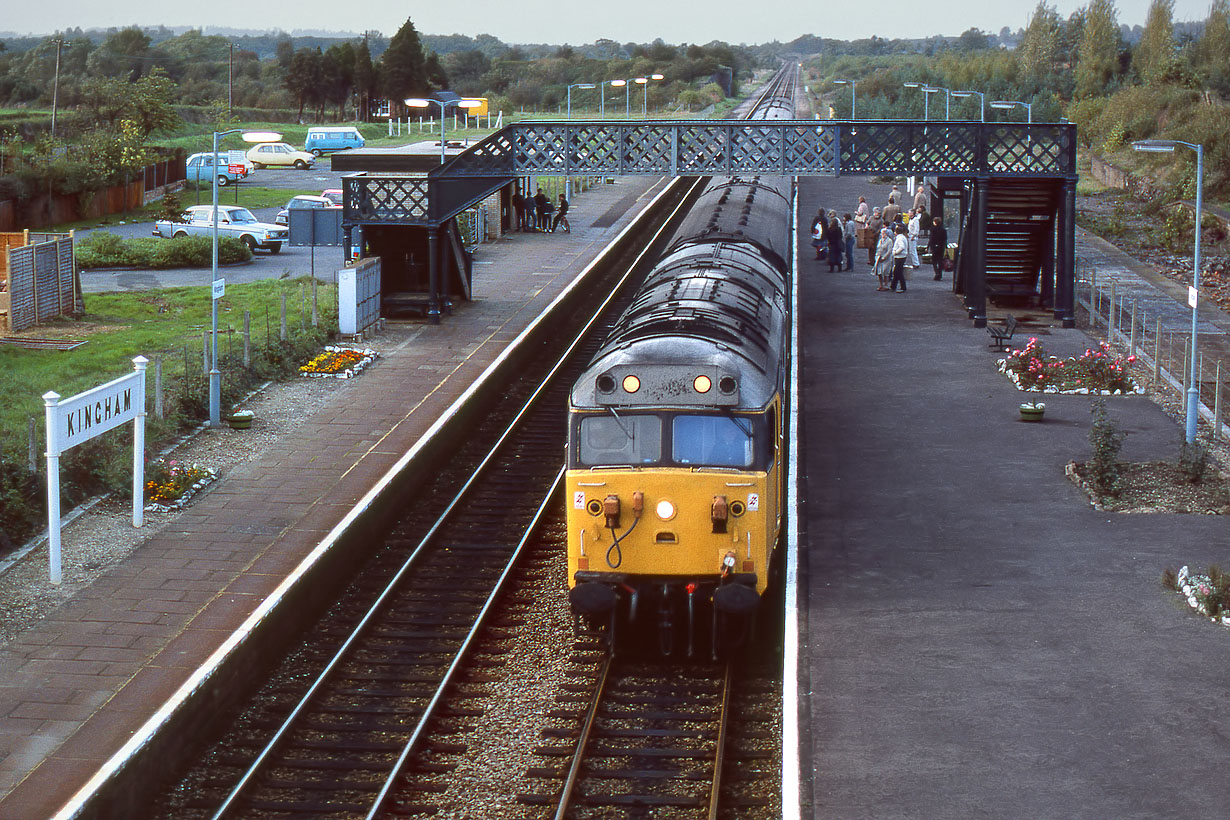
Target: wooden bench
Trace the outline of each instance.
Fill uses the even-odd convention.
[[[989,346],[994,348],[999,352],[1006,352],[1009,346],[1009,342],[1013,336],[1018,325],[1017,319],[1010,314],[1006,319],[1003,327],[988,325],[986,329],[992,339]]]

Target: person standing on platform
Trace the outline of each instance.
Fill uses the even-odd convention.
[[[533,198],[534,212],[534,222],[535,230],[543,231],[548,228],[546,219],[550,207],[550,203],[540,187]]]
[[[926,212],[928,203],[927,184],[924,182],[919,185],[916,191],[913,203],[914,208],[919,212]]]
[[[881,235],[881,230],[885,224],[882,215],[881,209],[877,206],[872,210],[870,218],[868,222],[868,227],[871,231],[871,239],[868,245],[868,265],[874,265],[876,260],[876,250],[879,239]]]
[[[882,213],[885,224],[892,226],[901,210],[896,196],[890,195],[888,205],[884,208]]]
[[[929,233],[928,248],[931,256],[935,281],[942,280],[943,264],[946,254],[948,241],[947,234],[940,217],[935,217]]]
[[[921,230],[922,210],[917,208],[911,210],[910,217],[907,227],[908,247],[908,258],[907,263],[914,269],[920,268],[920,262],[918,252],[918,241]]]
[[[514,216],[515,220],[513,229],[520,232],[524,231],[526,226],[525,213],[526,201],[519,189],[515,189],[512,195],[511,200],[512,206],[514,210]]]
[[[853,259],[857,236],[857,231],[858,225],[850,213],[844,214],[843,235],[845,242],[844,250],[845,252],[845,271],[851,271],[854,269]]]
[[[562,192],[558,198],[558,207],[551,225],[551,231],[554,232],[557,226],[562,223],[566,233],[570,233],[570,224],[566,216],[569,207],[569,203]]]
[[[844,244],[844,230],[837,216],[832,216],[825,233],[828,247],[829,272],[841,271],[842,266],[842,255]]]
[[[871,210],[864,196],[859,196],[859,202],[854,217],[856,222],[861,223],[865,227],[869,219]]]
[[[874,255],[873,270],[879,281],[878,291],[887,291],[892,271],[893,261],[892,251],[893,247],[893,238],[891,230],[886,226],[881,225],[877,240],[873,243]]]
[[[900,293],[907,290],[904,277],[904,271],[909,250],[909,244],[904,225],[895,225],[895,236],[892,247],[893,266],[889,289],[893,291],[897,291],[897,285],[900,284]]]

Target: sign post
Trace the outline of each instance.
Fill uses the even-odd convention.
[[[62,401],[60,395],[52,391],[44,394],[46,416],[49,579],[53,585],[62,581],[61,564],[59,469],[59,456],[68,449],[131,420],[134,424],[133,491],[133,526],[140,528],[143,523],[144,495],[145,399],[145,372],[148,361],[144,356],[133,358],[134,372]]]

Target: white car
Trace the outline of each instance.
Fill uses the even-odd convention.
[[[251,250],[263,249],[275,254],[279,252],[284,242],[288,240],[288,229],[283,226],[259,222],[248,209],[236,206],[218,206],[218,232],[220,236],[230,236],[238,238],[245,242]],[[172,222],[168,220],[159,220],[154,227],[152,235],[165,238],[195,235],[210,235],[212,231],[212,206],[208,205],[190,206],[183,214],[184,222]]]
[[[317,158],[308,152],[297,150],[285,143],[278,142],[274,143],[259,143],[247,151],[246,156],[258,170],[267,166],[293,167],[297,169],[304,169],[313,168]]]
[[[279,225],[289,225],[289,211],[301,209],[340,209],[341,205],[334,203],[331,199],[324,196],[308,195],[299,195],[292,198],[285,207],[281,209],[274,219],[275,223]]]

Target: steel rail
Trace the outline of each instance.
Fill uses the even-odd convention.
[[[609,651],[604,657],[598,676],[598,682],[584,718],[571,764],[562,789],[554,820],[564,820],[570,807],[573,792],[580,779],[580,771],[584,761],[584,753],[595,725],[604,692],[609,679],[613,658]]]
[[[720,798],[720,792],[727,740],[732,689],[733,673],[733,666],[729,661],[725,667],[718,734],[716,741],[716,749],[713,782],[708,816],[709,820],[717,820]]]

